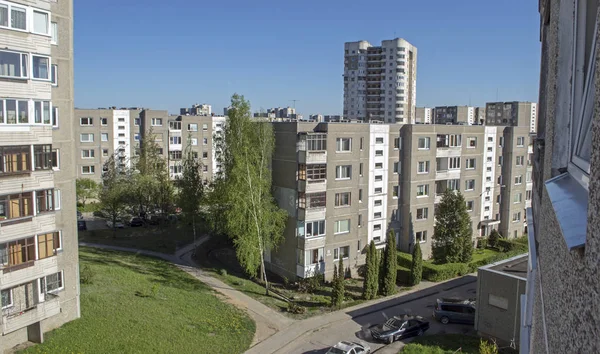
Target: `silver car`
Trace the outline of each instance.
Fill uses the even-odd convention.
[[[360,343],[352,342],[341,341],[334,346],[329,349],[326,354],[366,354],[371,353],[370,347],[364,343]]]

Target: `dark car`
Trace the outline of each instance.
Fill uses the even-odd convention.
[[[443,324],[453,323],[474,324],[476,305],[475,301],[468,299],[467,300],[461,299],[437,299],[432,316]]]
[[[384,324],[372,326],[370,329],[371,335],[374,340],[381,341],[387,343],[391,343],[402,338],[405,338],[413,336],[422,336],[429,328],[429,322],[422,317],[418,316],[408,316],[395,316],[387,320]]]
[[[81,212],[79,211],[77,211],[77,219],[83,219],[83,216]]]
[[[132,227],[138,227],[143,226],[144,222],[142,218],[138,217],[132,217],[130,220],[129,225]]]
[[[77,222],[78,230],[87,230],[87,226],[86,221],[82,220],[78,220]]]

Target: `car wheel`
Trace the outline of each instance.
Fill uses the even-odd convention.
[[[424,333],[425,332],[421,329],[420,329],[417,334],[417,336],[422,336]]]
[[[440,322],[443,324],[448,324],[450,322],[448,317],[444,316],[440,318]]]

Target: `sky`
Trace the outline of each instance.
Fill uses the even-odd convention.
[[[299,114],[341,114],[343,107],[343,59],[345,42],[363,40],[377,46],[385,39],[404,38],[418,48],[417,77],[417,105],[431,107],[443,105],[481,105],[493,101],[538,101],[540,53],[538,1],[529,0],[414,0],[354,1],[328,0],[278,1],[242,0],[229,1],[191,0],[107,0],[99,1],[83,0],[74,2],[75,106],[81,108],[116,107],[142,107],[178,113],[179,109],[197,103],[211,103],[214,112],[222,114],[233,93],[243,94],[251,103],[253,111],[274,107],[295,106]]]

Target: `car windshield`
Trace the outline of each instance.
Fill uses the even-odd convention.
[[[326,353],[329,354],[346,354],[346,351],[342,351],[344,350],[337,348],[333,347]]]
[[[389,319],[385,322],[384,327],[393,328],[399,327],[398,326],[399,324],[397,320],[393,318]]]

